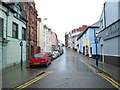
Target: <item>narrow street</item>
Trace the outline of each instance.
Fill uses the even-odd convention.
[[[115,87],[103,78],[98,75],[94,72],[87,66],[82,62],[79,60],[84,57],[81,57],[83,56],[74,51],[69,49],[68,49],[65,48],[64,50],[64,54],[52,62],[52,63],[48,68],[42,67],[35,67],[31,69],[41,70],[47,72],[51,72],[53,73],[49,74],[36,82],[25,88],[115,88]]]
[[[120,0],[57,0],[23,0],[1,0],[0,3],[0,90],[11,90],[34,89],[63,89],[65,88],[83,90],[83,89],[102,90],[120,90],[120,54],[119,50],[120,38]]]

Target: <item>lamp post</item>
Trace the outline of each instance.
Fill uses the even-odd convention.
[[[98,40],[96,35],[95,39],[96,49],[96,66],[98,66],[98,46],[97,48]]]
[[[22,55],[22,51],[23,43],[21,40],[20,44],[21,50],[21,68],[23,65]]]

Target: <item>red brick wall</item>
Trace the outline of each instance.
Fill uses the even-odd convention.
[[[34,2],[25,2],[24,5],[24,9],[26,14],[27,22],[28,20],[27,25],[27,34],[26,38],[27,36],[27,41],[29,44],[29,49],[28,47],[29,51],[28,56],[31,56],[32,53],[37,53],[37,10],[36,10]]]

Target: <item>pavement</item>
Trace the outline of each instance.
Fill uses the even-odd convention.
[[[3,75],[2,80],[2,88],[13,88],[33,78],[39,74],[44,73],[44,70],[40,69],[41,68],[35,69],[30,69],[28,66],[27,62],[24,62],[22,69],[20,65],[20,64],[15,65],[10,67],[4,68],[2,71],[2,77]],[[97,67],[95,65],[95,59],[90,58],[76,52],[76,51],[69,49],[68,50],[73,52],[75,56],[76,55],[80,56],[77,58],[79,59],[79,57],[83,60],[87,63],[91,65],[92,66],[94,66],[104,72],[110,76],[116,81],[118,82],[120,81],[119,77],[120,79],[120,74],[119,72],[120,68],[112,66],[108,64],[99,62],[99,66]]]
[[[39,70],[34,69],[30,69],[27,63],[28,62],[24,62],[22,67],[21,68],[20,64],[16,64],[16,65],[5,68],[2,70],[2,86],[3,90],[6,88],[14,88],[25,82],[30,80],[35,77],[39,74],[45,73],[44,72],[38,69]]]

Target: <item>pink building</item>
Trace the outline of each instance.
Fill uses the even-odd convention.
[[[53,52],[56,48],[57,50],[57,34],[54,32],[52,32],[52,50]]]

